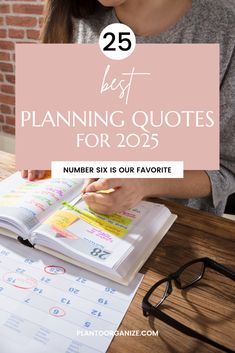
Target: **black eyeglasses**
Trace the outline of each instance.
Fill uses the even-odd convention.
[[[152,286],[143,299],[142,304],[143,312],[144,316],[152,315],[181,332],[187,335],[200,340],[214,347],[230,353],[234,353],[234,351],[212,340],[179,322],[163,312],[159,308],[165,300],[172,292],[172,282],[173,280],[177,288],[182,289],[186,289],[192,286],[196,283],[201,280],[204,274],[206,267],[208,267],[216,271],[233,280],[235,280],[235,272],[234,272],[220,264],[208,258],[202,258],[191,261],[181,267],[180,267],[178,271],[159,281],[154,285]]]

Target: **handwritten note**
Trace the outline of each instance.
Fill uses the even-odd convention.
[[[70,180],[54,179],[40,180],[32,182],[22,179],[21,183],[13,187],[8,193],[4,194],[0,197],[0,206],[12,206],[12,205],[25,208],[34,214],[35,216],[44,211],[56,202],[60,200],[65,194],[70,189],[76,185],[76,181]]]
[[[67,210],[58,210],[49,217],[45,222],[45,223],[51,225],[59,227],[57,228],[65,229],[77,220],[79,219],[79,218],[78,214],[66,211]]]
[[[132,222],[134,217],[127,217],[124,215],[118,214],[110,215],[110,216],[99,214],[94,212],[90,209],[86,208],[87,209],[81,209],[78,207],[72,206],[67,202],[63,202],[63,205],[69,209],[69,210],[79,214],[79,218],[86,222],[94,227],[97,227],[112,234],[120,237],[124,237],[127,233],[128,231],[128,227]],[[131,211],[128,212],[131,213]]]
[[[29,230],[39,224],[51,210],[54,210],[60,203],[62,198],[65,199],[74,197],[78,192],[82,184],[82,180],[58,179],[49,179],[39,180],[31,182],[21,177],[20,173],[16,173],[3,181],[0,186],[0,210],[2,215],[16,219],[20,223],[27,227]]]

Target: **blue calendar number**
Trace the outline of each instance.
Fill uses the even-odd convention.
[[[92,309],[91,313],[93,316],[100,317],[102,316],[102,313],[99,311],[95,309]]]
[[[105,292],[107,292],[111,294],[115,294],[116,290],[112,288],[106,287],[105,290]]]
[[[33,292],[40,294],[44,293],[43,292],[43,289],[35,287],[33,290]]]
[[[109,304],[108,303],[108,300],[103,298],[99,298],[98,301],[98,303],[105,305]]]
[[[47,277],[43,277],[39,280],[42,282],[46,283],[50,283],[51,281],[51,279]]]
[[[60,310],[58,309],[53,309],[52,312],[54,315],[58,315],[60,312]]]
[[[49,312],[52,316],[60,318],[58,317],[62,317],[66,315],[66,313],[62,308],[58,307],[54,307],[50,308]]]
[[[44,271],[49,274],[54,275],[61,275],[65,273],[65,268],[64,268],[60,266],[51,265],[44,267]]]
[[[68,305],[72,304],[71,303],[71,301],[69,299],[65,298],[61,298],[61,303]]]
[[[25,271],[25,269],[21,268],[17,267],[19,268],[16,268],[16,272],[19,273],[24,273]]]
[[[91,322],[87,321],[84,323],[84,327],[89,328],[91,326]]]
[[[76,281],[80,283],[85,284],[87,280],[83,277],[80,277],[80,276],[76,278]]]
[[[58,268],[52,267],[47,270],[47,271],[51,273],[55,274],[60,272],[60,270],[56,269]]]
[[[74,294],[77,295],[79,295],[77,294],[81,291],[79,289],[72,287],[70,287],[69,290],[69,292]]]
[[[13,277],[8,277],[7,280],[8,283],[14,283],[12,284],[16,283],[16,279]]]
[[[11,253],[8,251],[3,249],[2,251],[1,249],[0,255],[5,256],[7,256]]]

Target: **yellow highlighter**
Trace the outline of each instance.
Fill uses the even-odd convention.
[[[111,188],[113,189],[103,190],[97,191],[97,193],[102,193],[106,194],[111,193],[115,191],[115,189]]]
[[[72,206],[74,206],[82,200],[83,194],[82,192],[81,194],[80,194],[68,203]],[[115,189],[110,189],[106,190],[102,190],[96,192],[98,193],[102,193],[107,194],[115,191]]]

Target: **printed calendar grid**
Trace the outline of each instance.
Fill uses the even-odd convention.
[[[42,344],[48,353],[54,348],[60,353],[71,353],[75,350],[84,353],[92,353],[105,352],[110,344],[113,337],[105,335],[91,337],[77,336],[77,331],[95,331],[99,330],[116,332],[143,276],[138,275],[131,289],[81,269],[33,249],[25,247],[11,239],[1,238],[0,255],[0,294],[1,298],[0,305],[0,310],[2,314],[0,318],[0,327],[5,338],[1,338],[0,343],[9,348],[1,353],[13,353],[17,352],[13,346],[12,341],[24,344],[28,350],[27,353],[32,351],[32,344],[36,353],[41,352]],[[29,339],[29,345],[25,344]],[[14,337],[13,341],[8,338]]]

